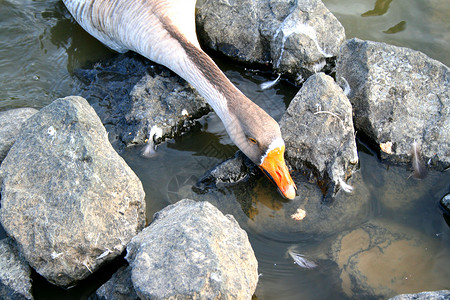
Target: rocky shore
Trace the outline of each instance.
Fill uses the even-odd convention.
[[[343,292],[349,297],[389,297],[412,289],[416,292],[443,288],[442,278],[430,278],[424,283],[410,281],[407,287],[398,279],[417,270],[403,268],[404,264],[389,264],[387,257],[416,260],[430,254],[416,245],[427,238],[414,232],[398,233],[389,222],[364,222],[370,203],[370,191],[364,188],[362,175],[357,171],[359,160],[356,145],[356,132],[364,136],[386,162],[445,172],[450,166],[450,116],[449,67],[417,51],[381,43],[356,39],[346,40],[343,27],[319,0],[299,1],[199,1],[197,14],[198,32],[203,45],[238,61],[270,69],[302,86],[279,122],[286,144],[286,159],[298,188],[296,200],[284,203],[276,212],[260,210],[248,222],[248,208],[262,174],[240,151],[204,175],[194,187],[193,199],[182,199],[157,213],[150,224],[146,224],[144,191],[140,180],[118,153],[127,146],[146,143],[150,137],[155,144],[179,135],[195,126],[195,120],[212,110],[195,90],[175,74],[134,54],[122,54],[87,69],[78,69],[74,75],[79,96],[58,99],[40,110],[24,108],[0,112],[1,205],[0,220],[9,238],[0,241],[0,299],[32,299],[31,268],[53,284],[67,288],[75,285],[115,258],[126,253],[127,266],[123,267],[93,295],[91,299],[163,299],[168,298],[251,299],[258,283],[258,263],[245,230],[260,226],[285,232],[301,231],[307,234],[339,235],[331,243],[327,259],[338,265]],[[391,299],[449,299],[449,290],[400,296]],[[392,271],[390,276],[375,276],[366,272],[374,261]],[[241,190],[240,203],[230,203],[222,190],[230,186]],[[442,195],[441,205],[448,215],[448,196]],[[161,129],[161,137],[150,135],[151,128]],[[404,258],[401,253],[406,247],[412,257]],[[418,170],[413,176],[425,176]]]

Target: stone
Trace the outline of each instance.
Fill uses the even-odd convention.
[[[439,291],[435,291],[423,292],[415,294],[401,294],[389,299],[390,300],[446,300],[450,299],[450,290],[443,290]]]
[[[329,190],[331,195],[335,195],[339,188],[350,189],[345,182],[351,175],[358,162],[358,157],[352,118],[352,106],[340,87],[336,84],[332,78],[322,73],[317,73],[308,79],[291,102],[280,122],[281,131],[286,145],[285,155],[288,162],[294,169],[301,170],[311,169],[318,180],[323,182],[324,189]]]
[[[355,126],[358,131],[368,137],[374,144],[382,146],[391,145],[388,151],[380,151],[382,158],[397,162],[410,163],[412,147],[415,141],[421,149],[420,153],[426,164],[439,170],[444,170],[450,166],[450,109],[449,68],[443,64],[428,57],[423,53],[406,48],[398,47],[382,43],[360,40],[355,38],[345,42],[341,48],[336,65],[336,79],[341,80],[345,79],[348,83],[350,91],[348,96],[353,106],[355,118]]]
[[[312,74],[323,69],[326,64],[326,60],[338,55],[340,45],[345,41],[345,32],[343,27],[320,0],[297,1],[275,0],[236,0],[234,1],[198,1],[196,18],[199,38],[204,45],[235,59],[249,63],[272,64],[274,69],[280,73],[286,73],[300,83]]]
[[[450,193],[448,194],[446,194],[440,201],[441,206],[448,212],[446,213],[450,213]]]
[[[0,112],[0,163],[5,158],[9,150],[14,143],[20,130],[22,123],[26,121],[30,117],[35,114],[38,110],[31,108],[19,108],[6,111]]]
[[[108,60],[96,63],[93,67],[89,68],[76,70],[75,74],[78,79],[78,84],[76,88],[83,97],[87,99],[99,116],[108,132],[110,141],[115,149],[121,151],[126,146],[146,143],[149,138],[150,131],[153,126],[161,129],[163,139],[177,136],[195,126],[195,120],[211,111],[210,105],[185,81],[165,67],[156,64],[134,53],[119,54]],[[163,140],[161,139],[155,139],[157,143]]]
[[[102,285],[96,292],[93,296],[89,297],[90,300],[138,300],[140,299],[137,295],[134,289],[133,284],[131,280],[131,266],[122,266],[112,277],[112,278]]]
[[[66,287],[74,285],[80,280],[85,278],[106,262],[121,254],[130,240],[145,226],[145,194],[140,180],[111,146],[107,138],[107,134],[96,113],[84,98],[73,96],[56,100],[39,111],[25,122],[19,135],[0,168],[0,176],[2,180],[0,218],[5,231],[16,240],[21,253],[27,261],[36,271],[53,284]]]
[[[376,219],[364,224],[352,230],[342,233],[335,241],[332,247],[331,256],[341,271],[342,288],[348,297],[360,299],[367,298],[379,298],[386,299],[402,293],[420,292],[426,290],[439,290],[447,287],[449,271],[447,266],[450,257],[435,240],[431,239],[416,231],[404,227],[384,219]]]
[[[127,247],[127,259],[132,269],[132,282],[139,297],[143,299],[190,299],[194,298],[205,299],[251,299],[256,287],[258,279],[257,262],[245,231],[241,229],[235,219],[230,215],[225,216],[216,208],[208,202],[196,202],[192,200],[185,199],[167,207],[155,214],[153,222],[139,234],[131,240]]]
[[[199,192],[206,192],[210,189],[223,188],[223,187],[232,186],[241,182],[249,181],[250,176],[254,175],[259,172],[258,167],[239,150],[236,152],[234,156],[218,164],[201,177],[197,182],[194,189]]]
[[[31,269],[27,263],[20,255],[12,239],[11,238],[8,238],[0,240],[0,298],[5,300],[28,299],[33,299],[31,292],[31,278],[30,280]]]

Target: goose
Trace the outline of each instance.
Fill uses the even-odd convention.
[[[228,134],[235,145],[252,161],[259,166],[277,187],[282,196],[292,200],[296,195],[296,186],[292,179],[284,159],[285,144],[278,123],[234,86],[208,55],[202,50],[198,41],[195,28],[195,0],[143,0],[139,1],[117,0],[63,0],[65,5],[75,19],[86,31],[108,47],[118,52],[134,51],[147,58],[170,69],[192,85],[210,105],[223,123]]]

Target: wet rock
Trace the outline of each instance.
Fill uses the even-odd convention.
[[[441,206],[448,212],[446,213],[450,213],[450,194],[448,194],[444,196],[440,201]]]
[[[91,69],[80,69],[76,71],[76,76],[79,80],[79,85],[76,90],[92,105],[108,131],[110,143],[118,150],[133,144],[144,144],[148,138],[152,127],[156,126],[162,130],[162,135],[166,138],[171,138],[187,130],[195,124],[194,120],[209,112],[211,109],[204,99],[186,82],[177,75],[167,69],[133,53],[116,56],[107,61],[95,64]]]
[[[112,276],[113,277],[109,280],[98,289],[95,294],[88,299],[92,300],[138,300],[140,299],[137,295],[134,289],[133,284],[131,280],[131,266],[123,266]]]
[[[396,296],[392,298],[389,299],[392,300],[445,300],[450,299],[450,290],[440,290],[442,291],[437,291],[423,292],[415,294],[404,294]]]
[[[28,299],[33,299],[31,292],[31,281],[30,277],[31,271],[29,266],[19,254],[13,241],[11,238],[0,240],[0,298],[5,300]]]
[[[237,151],[234,156],[222,162],[213,168],[199,179],[194,187],[196,191],[205,192],[210,189],[221,188],[234,185],[244,181],[247,181],[252,174],[258,173],[257,166],[240,151]]]
[[[127,247],[127,258],[132,268],[132,281],[138,295],[144,299],[191,298],[214,299],[219,298],[250,299],[255,290],[258,278],[257,267],[257,262],[245,231],[241,229],[233,217],[229,215],[225,216],[208,202],[197,202],[185,199],[167,207],[156,214],[152,223],[131,241]]]
[[[450,167],[450,105],[449,70],[447,66],[426,56],[421,52],[380,43],[360,40],[355,38],[345,42],[340,51],[336,68],[336,78],[340,80],[344,79],[348,82],[350,89],[349,97],[354,109],[356,130],[368,136],[375,144],[380,144],[382,157],[398,162],[410,162],[412,145],[415,140],[420,147],[423,159],[427,164],[441,170]]]
[[[19,108],[6,111],[0,112],[0,163],[5,158],[9,150],[15,141],[20,130],[22,123],[26,121],[30,117],[35,114],[38,110],[31,108]]]
[[[447,265],[450,257],[435,241],[419,233],[390,222],[386,220],[373,220],[351,231],[345,232],[336,239],[332,248],[332,258],[338,265],[341,270],[342,290],[351,298],[380,298],[385,299],[406,292],[418,292],[426,290],[439,290],[448,286],[448,276],[436,275],[448,273]]]
[[[314,174],[333,195],[341,188],[349,189],[345,183],[350,176],[358,161],[358,157],[352,118],[352,106],[340,87],[336,84],[332,78],[321,72],[312,76],[306,81],[301,89],[291,102],[280,122],[281,131],[286,145],[286,157],[289,164],[298,170],[312,169]],[[328,189],[328,180],[331,185]]]
[[[101,266],[105,262],[121,254],[129,240],[143,228],[145,221],[145,197],[141,182],[120,156],[116,153],[107,140],[107,134],[95,112],[83,98],[74,96],[55,100],[26,121],[16,141],[1,166],[0,173],[2,180],[0,219],[7,233],[17,241],[21,253],[32,267],[50,282],[60,286],[69,286],[86,277]]]
[[[298,81],[301,82],[313,73],[320,71],[326,65],[326,59],[338,55],[340,45],[345,41],[344,28],[339,22],[328,10],[322,2],[317,0],[300,1],[262,0],[257,1],[243,0],[235,1],[198,1],[197,6],[197,12],[196,17],[199,37],[207,47],[221,52],[229,56],[245,62],[266,64],[271,62],[277,72],[288,73]]]

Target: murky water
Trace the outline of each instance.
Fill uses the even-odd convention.
[[[327,299],[368,298],[363,294],[349,294],[349,279],[354,267],[365,272],[369,286],[389,286],[396,292],[416,292],[422,290],[450,288],[450,231],[438,203],[439,199],[450,191],[450,173],[431,172],[425,180],[419,181],[409,178],[410,173],[406,166],[389,166],[380,162],[373,150],[359,142],[360,169],[354,180],[355,193],[361,193],[367,203],[358,216],[358,226],[352,226],[344,232],[306,232],[279,222],[283,212],[292,202],[282,201],[268,181],[262,177],[256,183],[250,209],[244,212],[237,200],[245,197],[236,190],[226,188],[227,204],[222,211],[234,214],[242,227],[247,231],[259,263],[260,280],[256,294],[259,299]],[[115,55],[72,22],[61,1],[0,1],[0,110],[28,106],[41,108],[56,98],[72,94],[73,84],[71,73],[75,68]],[[413,0],[325,0],[325,4],[338,18],[346,28],[347,36],[386,42],[419,50],[449,65],[450,33],[450,9],[446,0],[425,1]],[[158,146],[158,157],[148,160],[139,156],[140,147],[129,148],[122,155],[143,182],[147,197],[147,216],[184,197],[206,197],[193,194],[191,187],[207,170],[224,159],[233,155],[237,148],[231,142],[215,113],[200,119],[200,129]],[[220,66],[237,86],[275,118],[279,119],[298,88],[284,82],[269,90],[261,91],[257,85],[271,76],[241,68],[219,61]],[[83,299],[105,278],[99,276],[94,283],[81,285],[69,291],[53,288],[37,278],[35,288],[36,299]],[[286,252],[293,248],[318,264],[317,268],[310,270],[301,269]],[[401,273],[397,282],[385,283],[386,274],[398,271],[388,267],[397,264],[390,260],[397,260]],[[393,235],[393,239],[383,242],[383,237]],[[377,237],[374,232],[384,233]],[[0,239],[5,233],[0,230]],[[386,291],[391,297],[394,292]]]

